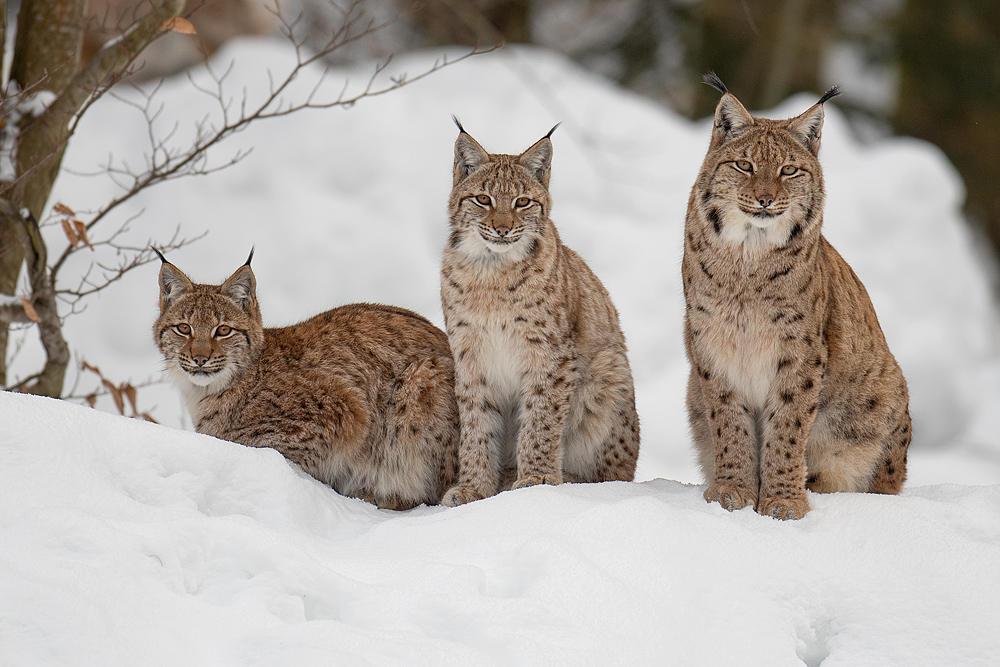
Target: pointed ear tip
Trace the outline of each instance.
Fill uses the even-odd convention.
[[[712,87],[724,94],[731,94],[719,76],[713,71],[709,71],[703,75],[702,80],[703,83]]]
[[[821,106],[829,100],[842,94],[842,90],[840,85],[835,85],[830,88],[824,93],[816,104]]]

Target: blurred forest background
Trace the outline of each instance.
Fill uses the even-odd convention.
[[[961,174],[967,187],[966,214],[976,230],[989,242],[994,259],[1000,255],[1000,3],[996,0],[422,0],[361,0],[359,8],[381,22],[400,17],[389,27],[331,54],[338,62],[383,57],[418,48],[441,45],[534,44],[559,51],[592,70],[694,119],[712,114],[718,95],[700,82],[703,73],[714,69],[749,109],[768,109],[795,92],[810,91],[818,94],[835,83],[845,88],[837,106],[848,113],[861,138],[895,133],[923,138],[941,147]],[[147,75],[174,70],[213,51],[225,40],[237,34],[264,34],[274,29],[274,18],[265,8],[274,0],[189,0],[185,13],[198,28],[198,53],[180,54],[167,46],[149,55]],[[281,0],[289,14],[301,13],[310,40],[321,45],[343,19],[344,0]],[[115,13],[134,13],[135,0],[90,0],[89,15],[107,26],[103,35],[90,29],[84,51],[113,34]],[[176,44],[192,45],[184,36],[167,35]]]

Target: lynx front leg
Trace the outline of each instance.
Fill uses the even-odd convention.
[[[516,489],[541,484],[559,485],[563,482],[562,464],[562,435],[568,413],[571,393],[576,383],[577,368],[575,354],[566,352],[553,363],[545,359],[536,359],[527,373],[523,401],[521,426],[517,441],[517,462],[518,474],[512,488]]]
[[[457,485],[446,491],[441,500],[442,505],[456,506],[495,495],[499,492],[500,472],[500,448],[503,435],[503,422],[498,400],[476,357],[474,346],[454,350],[456,357],[456,377],[455,390],[460,418],[459,481]]]
[[[766,415],[761,453],[760,473],[761,483],[758,513],[780,519],[800,519],[810,510],[806,494],[806,446],[811,428],[816,417],[822,374],[822,365],[811,361],[807,364],[785,363],[783,359],[779,364],[775,392],[771,399],[772,410]]]
[[[759,490],[758,455],[755,440],[755,423],[749,407],[739,399],[730,385],[706,370],[695,366],[690,377],[688,392],[689,415],[708,484],[704,497],[709,502],[718,502],[729,511],[756,504]]]

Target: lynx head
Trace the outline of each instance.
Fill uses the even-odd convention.
[[[519,155],[489,154],[462,127],[456,118],[460,133],[455,144],[454,178],[449,207],[452,227],[449,245],[474,259],[508,259],[516,261],[528,255],[536,245],[534,241],[543,233],[551,205],[551,199],[548,189],[552,156],[551,134],[556,128]]]
[[[831,88],[817,103],[795,118],[780,120],[753,117],[713,73],[704,80],[724,94],[716,109],[711,143],[695,188],[695,196],[705,223],[715,235],[737,243],[756,237],[762,237],[768,245],[783,245],[814,226],[821,216],[825,193],[821,168],[817,158],[824,116],[822,103],[839,94],[838,87]]]
[[[263,329],[261,315],[255,294],[256,284],[254,275],[249,265],[253,255],[251,250],[250,259],[221,285],[193,284],[183,272],[160,256],[162,263],[159,276],[160,294],[160,315],[154,325],[154,338],[166,361],[166,368],[171,378],[183,391],[199,387],[208,393],[218,393],[255,361],[263,346]]]

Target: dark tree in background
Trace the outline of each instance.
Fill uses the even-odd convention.
[[[945,152],[962,175],[967,188],[966,210],[974,222],[982,225],[996,250],[1000,251],[1000,2],[976,0],[908,0],[898,17],[897,41],[900,81],[894,125],[900,133],[914,135],[931,141]]]

